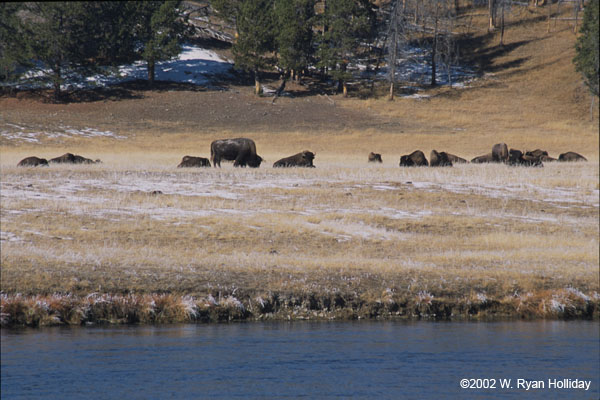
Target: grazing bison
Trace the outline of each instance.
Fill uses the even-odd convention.
[[[368,162],[375,162],[382,163],[382,159],[381,154],[372,152],[368,154]]]
[[[565,162],[570,162],[587,161],[587,159],[581,155],[577,153],[573,152],[567,152],[559,155],[558,161]]]
[[[279,167],[303,167],[314,168],[313,161],[315,157],[315,153],[306,150],[292,156],[281,159],[274,163],[273,166],[274,168]]]
[[[525,166],[543,167],[543,164],[539,157],[535,157],[530,155],[524,154],[521,151],[513,149],[510,149],[509,154],[508,164],[514,166],[518,165]]]
[[[423,152],[418,149],[410,154],[401,156],[399,166],[428,166],[429,164]]]
[[[498,143],[493,146],[492,151],[492,157],[494,162],[507,162],[509,157],[508,148],[506,144],[504,143]]]
[[[446,154],[448,158],[453,164],[460,163],[467,163],[469,162],[465,159],[449,153],[446,153]]]
[[[494,161],[492,153],[488,153],[488,154],[476,157],[471,160],[471,163],[490,163]]]
[[[434,167],[441,166],[439,167],[448,166],[452,166],[452,163],[449,158],[447,153],[443,152],[437,152],[436,150],[432,150],[430,154],[429,166]]]
[[[211,143],[211,158],[214,167],[220,167],[221,160],[234,161],[234,167],[243,167],[247,166],[254,168],[258,168],[263,160],[256,152],[256,146],[253,140],[246,138],[236,138],[232,139],[216,140]]]
[[[41,166],[48,166],[48,162],[46,159],[35,157],[37,156],[33,156],[22,159],[17,165],[19,167],[25,167],[34,166],[32,167]]]
[[[81,156],[70,153],[66,153],[63,155],[49,160],[50,163],[59,163],[80,164],[93,164],[101,161],[99,160],[95,161]]]
[[[207,158],[190,156],[184,156],[182,159],[181,163],[177,166],[178,168],[187,167],[211,167],[210,161]]]

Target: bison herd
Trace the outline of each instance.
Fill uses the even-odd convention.
[[[565,162],[582,161],[587,161],[587,159],[579,154],[574,152],[567,152],[559,155],[558,160],[549,156],[547,151],[538,149],[531,151],[524,151],[513,149],[509,149],[505,143],[498,143],[493,146],[491,152],[480,156],[474,157],[470,163],[503,163],[513,166],[527,166],[542,167],[544,162],[561,161]],[[469,163],[465,159],[449,153],[432,150],[430,154],[430,158],[429,163],[422,151],[416,150],[410,154],[401,156],[399,166],[427,166],[436,167],[451,166],[458,163]],[[369,162],[371,162],[374,153],[369,154]]]
[[[47,166],[54,163],[59,164],[92,164],[101,163],[101,160],[98,159],[94,160],[70,153],[63,154],[64,155],[48,160],[34,156],[28,157],[20,161],[17,166],[21,167],[40,166]]]
[[[177,168],[190,167],[212,167],[220,167],[223,160],[233,161],[234,167],[244,167],[259,168],[264,159],[257,154],[255,142],[251,139],[245,138],[230,139],[216,140],[210,144],[211,160],[202,157],[184,156]],[[558,159],[550,157],[547,151],[538,149],[531,151],[523,151],[509,148],[504,142],[493,145],[491,152],[471,159],[471,163],[502,163],[513,166],[527,166],[542,167],[544,162],[561,161],[565,162],[582,161],[588,160],[576,152],[567,152],[559,155]],[[429,162],[421,150],[417,150],[409,154],[400,156],[399,166],[403,167],[418,166],[445,167],[460,163],[468,163],[467,160],[447,152],[431,150]],[[52,163],[89,164],[101,163],[99,159],[93,160],[71,153],[67,153],[61,156],[48,160],[34,156],[25,158],[18,163],[18,167],[47,166]],[[280,159],[273,164],[273,168],[286,167],[299,167],[314,168],[315,153],[305,150],[294,155]],[[383,163],[381,154],[371,152],[368,156],[368,162]]]

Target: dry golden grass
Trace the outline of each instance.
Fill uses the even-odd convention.
[[[563,317],[599,316],[599,181],[597,120],[589,122],[587,101],[571,62],[574,35],[566,28],[547,34],[543,20],[509,27],[506,43],[518,43],[489,62],[494,71],[463,89],[430,89],[430,99],[364,100],[335,98],[335,106],[323,99],[329,109],[373,116],[373,124],[359,129],[356,121],[339,130],[317,125],[280,131],[255,126],[199,127],[185,121],[133,120],[113,128],[125,139],[66,137],[30,143],[0,139],[2,323],[47,324],[93,321],[142,322],[217,320],[274,315],[279,318],[347,318],[395,315]],[[416,149],[447,151],[468,159],[489,152],[493,144],[502,141],[518,149],[546,148],[552,157],[571,149],[588,157],[589,163],[547,163],[544,168],[514,168],[503,165],[461,165],[450,168],[398,168],[399,157]],[[259,170],[233,168],[180,170],[175,167],[184,155],[209,156],[209,145],[214,138],[252,136],[266,162]],[[39,115],[1,98],[11,122],[25,125],[45,119],[75,126],[85,120],[102,130],[113,129],[87,105],[41,105]],[[16,168],[16,162],[28,155],[53,158],[67,151],[104,160],[102,165]],[[316,151],[315,169],[271,169],[273,161],[305,149]],[[108,114],[143,103],[145,99],[93,104]],[[188,94],[152,93],[147,96],[159,104]],[[283,98],[274,107],[298,107],[310,100]],[[383,165],[367,165],[369,151],[381,152]],[[533,10],[520,18],[534,20],[539,11]],[[400,121],[401,129],[387,127],[389,121]]]

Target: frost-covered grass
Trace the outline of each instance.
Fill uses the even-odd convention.
[[[130,165],[53,166],[46,168],[19,168],[2,164],[1,201],[2,290],[6,293],[48,294],[57,292],[78,294],[135,292],[144,293],[168,292],[194,296],[240,291],[253,298],[259,293],[340,293],[350,296],[376,296],[387,288],[417,298],[421,291],[434,299],[462,298],[476,292],[495,300],[514,293],[537,293],[541,290],[572,288],[590,297],[598,288],[598,166],[590,163],[551,164],[541,169],[512,168],[502,165],[466,165],[443,169],[345,165],[333,156],[314,169],[235,169],[228,163],[221,169],[178,169],[173,165],[156,165],[137,154]]]

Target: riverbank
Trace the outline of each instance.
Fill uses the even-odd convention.
[[[458,299],[438,298],[429,292],[410,296],[388,290],[375,299],[362,296],[352,296],[339,293],[330,295],[314,294],[275,293],[268,295],[258,295],[246,293],[199,297],[165,294],[129,295],[93,294],[83,297],[68,294],[47,296],[1,295],[2,311],[0,320],[2,327],[113,324],[156,324],[275,320],[295,321],[300,320],[386,320],[403,319],[446,320],[463,321],[474,320],[591,319],[598,320],[600,316],[600,296],[596,293],[591,297],[573,288],[512,295],[501,299],[490,299],[480,296]]]

